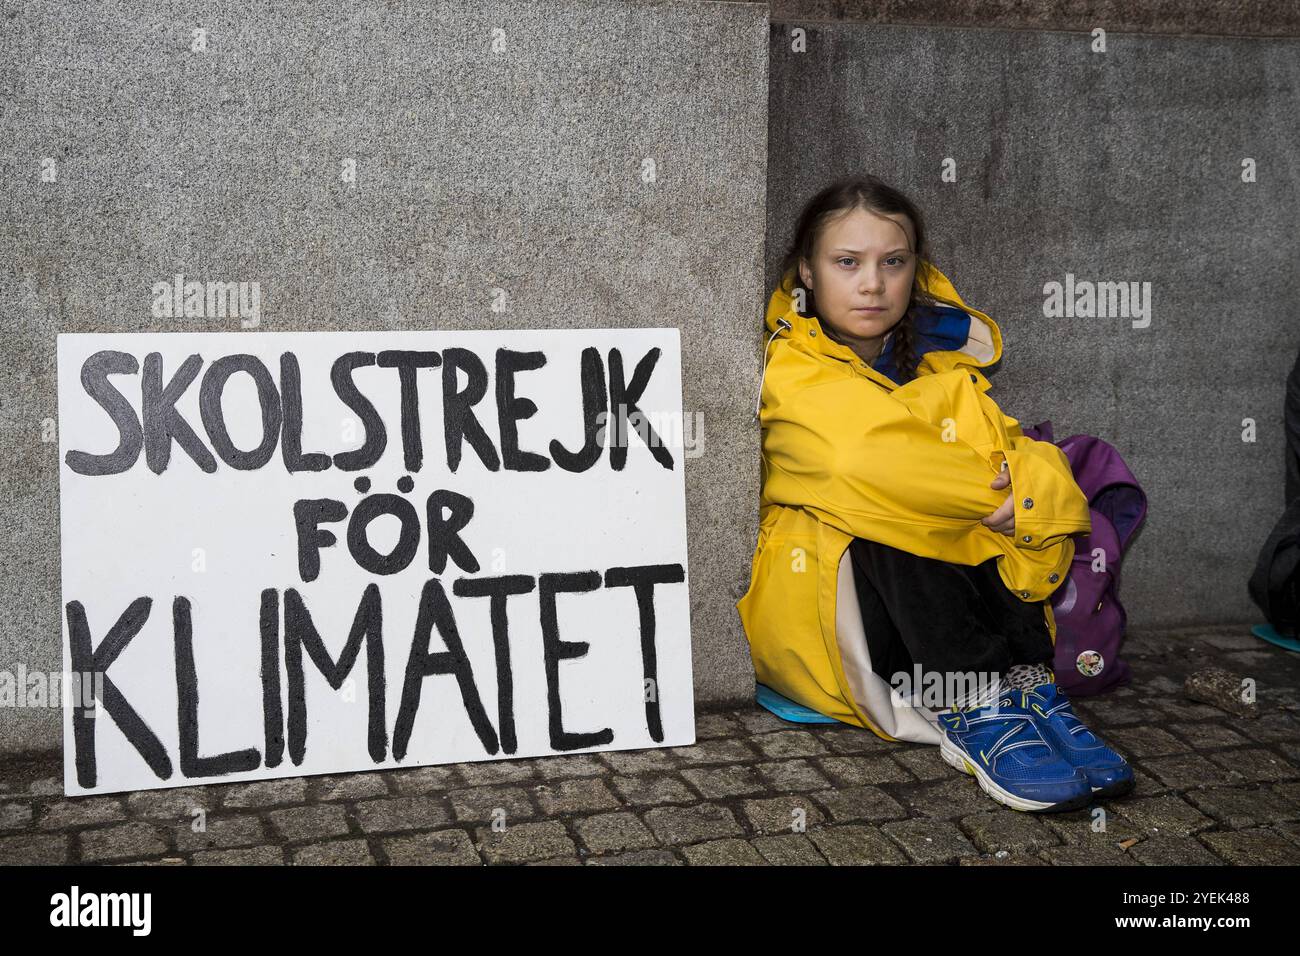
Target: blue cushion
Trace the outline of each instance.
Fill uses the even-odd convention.
[[[836,718],[827,716],[804,706],[785,697],[765,685],[757,684],[756,699],[758,704],[785,721],[796,723],[815,724],[830,724],[838,722]]]
[[[1268,624],[1262,624],[1252,627],[1252,633],[1262,639],[1285,649],[1295,652],[1300,652],[1300,639],[1287,637],[1280,634]]]

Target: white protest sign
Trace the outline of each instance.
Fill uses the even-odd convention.
[[[542,331],[100,334],[58,336],[63,639],[65,672],[99,691],[64,701],[65,789],[70,795],[563,753],[686,745],[695,740],[690,644],[679,333],[674,329]]]

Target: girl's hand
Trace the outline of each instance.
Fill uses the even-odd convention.
[[[1004,503],[994,512],[989,516],[981,520],[982,524],[997,532],[1010,536],[1014,535],[1015,530],[1014,519],[1014,507],[1012,494],[1009,494]],[[994,489],[1008,488],[1011,484],[1009,471],[1004,467],[1003,471],[992,481],[990,487]]]

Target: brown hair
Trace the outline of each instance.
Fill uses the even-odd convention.
[[[919,358],[915,350],[915,311],[919,305],[936,305],[935,300],[924,291],[920,282],[922,259],[928,260],[925,226],[919,209],[906,195],[872,175],[867,174],[839,180],[824,188],[809,200],[798,218],[793,239],[781,263],[781,277],[795,269],[795,287],[803,287],[797,271],[800,258],[812,262],[816,242],[827,223],[837,216],[859,208],[873,213],[907,215],[913,226],[916,240],[913,252],[918,257],[910,302],[904,315],[891,331],[894,362],[904,383],[915,378]],[[819,314],[812,289],[804,289],[806,310],[799,314],[814,317]],[[827,323],[820,323],[826,334],[839,341]]]

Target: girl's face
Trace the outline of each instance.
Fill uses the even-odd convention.
[[[916,267],[912,221],[904,214],[883,215],[856,208],[828,223],[819,236],[812,260],[802,260],[799,267],[802,284],[814,292],[820,320],[828,324],[844,343],[865,360],[874,360],[882,350],[885,335],[902,319],[909,305]]]

